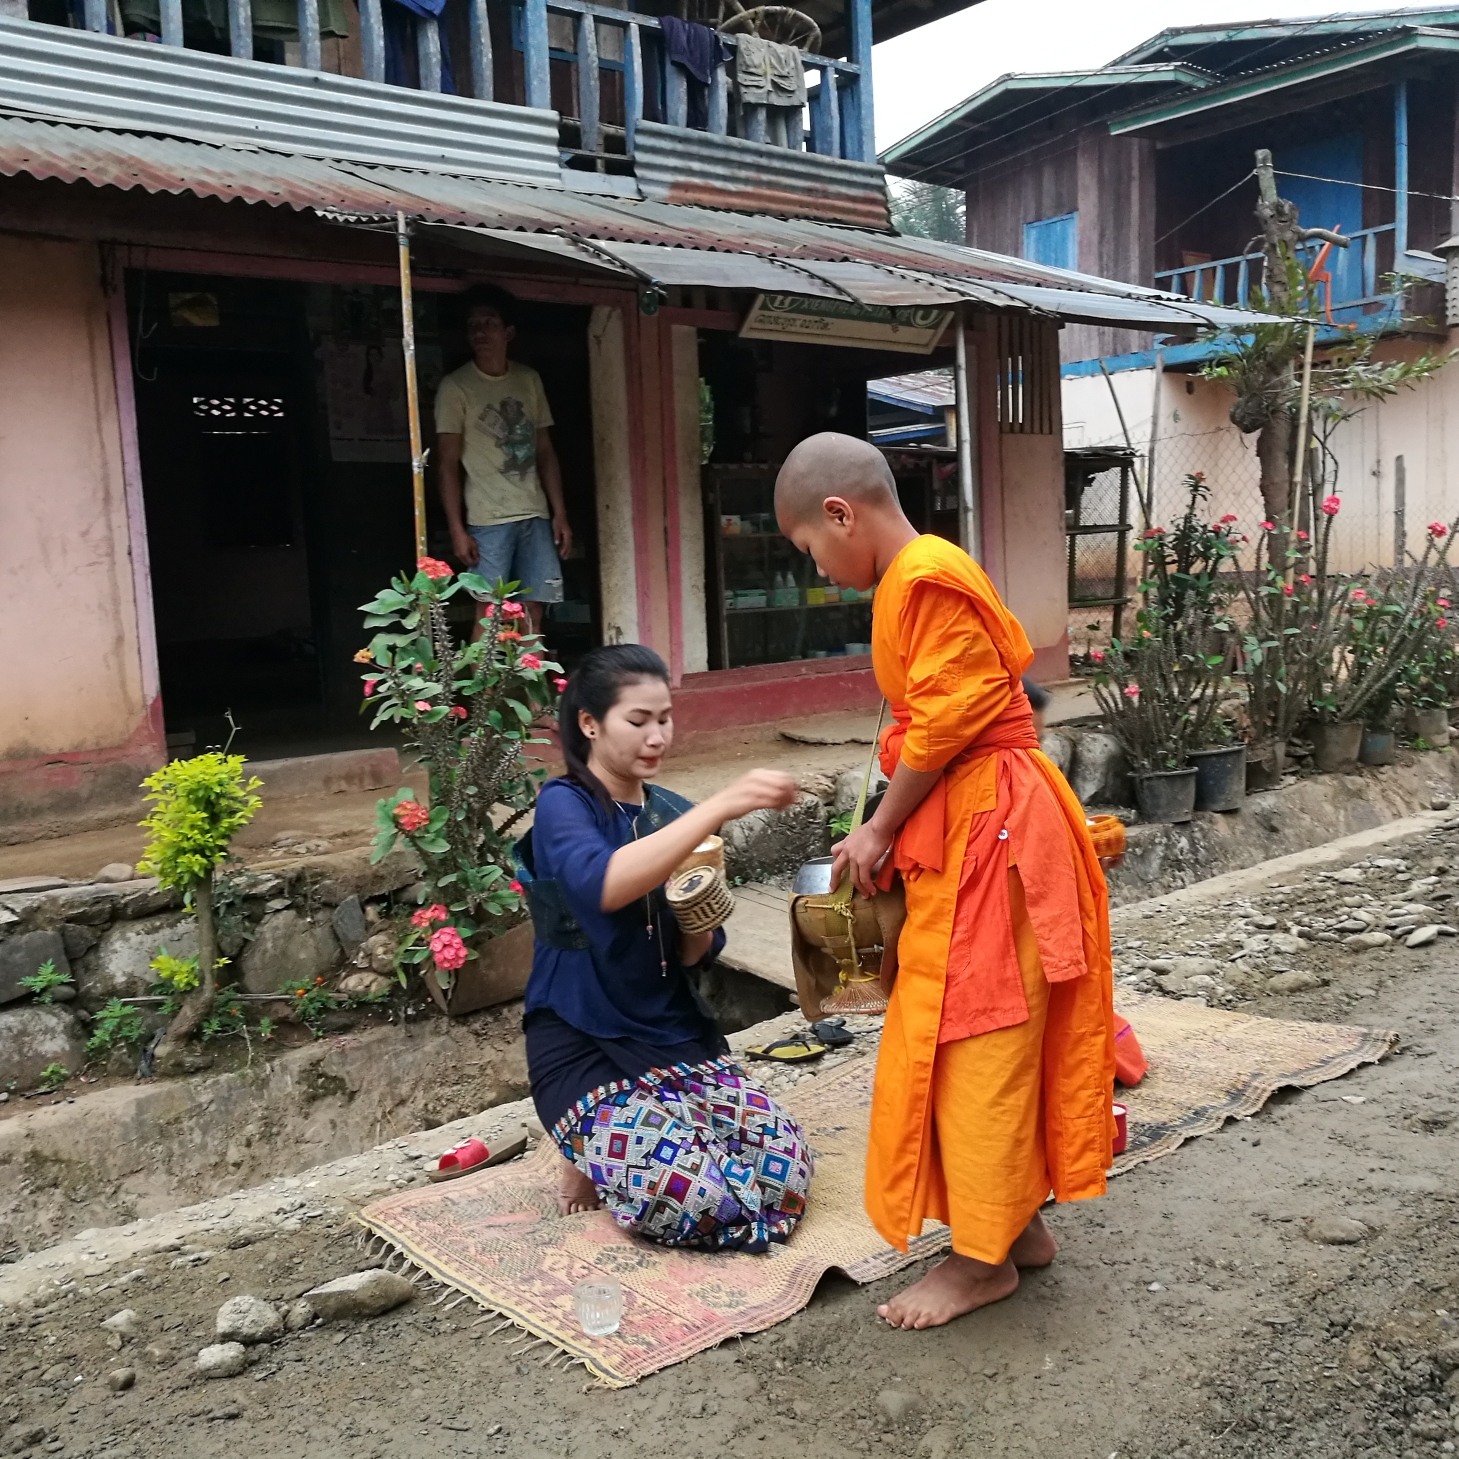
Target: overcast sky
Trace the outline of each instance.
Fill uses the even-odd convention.
[[[1300,0],[1083,0],[984,0],[957,14],[874,48],[877,146],[883,150],[1004,73],[1096,68],[1165,28],[1278,17],[1306,18],[1325,14],[1407,8],[1402,5],[1362,4],[1342,7]]]

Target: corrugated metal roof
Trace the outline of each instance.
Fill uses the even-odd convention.
[[[258,202],[307,210],[388,217],[398,209],[425,223],[456,224],[463,247],[528,247],[564,259],[581,254],[576,266],[721,287],[851,298],[882,305],[935,304],[966,300],[993,307],[1032,309],[1054,317],[1168,330],[1195,326],[1248,327],[1271,317],[1201,304],[1149,289],[1108,281],[934,240],[786,219],[649,201],[641,202],[457,175],[326,160],[259,148],[210,144],[0,116],[0,175],[21,174],[121,188]],[[605,243],[643,246],[605,260],[553,231]]]
[[[442,166],[547,186],[560,186],[557,116],[554,112],[403,88],[298,67],[270,66],[202,51],[129,40],[56,25],[0,18],[0,93],[8,108],[110,126],[132,127],[205,141],[266,145],[299,154],[421,167]]]
[[[950,370],[941,369],[914,372],[868,381],[867,393],[873,399],[929,414],[936,413],[955,404],[954,382]]]
[[[640,122],[635,134],[634,170],[644,197],[661,202],[825,219],[885,230],[891,228],[885,178],[880,165],[821,156],[787,148],[767,147],[739,138]]]

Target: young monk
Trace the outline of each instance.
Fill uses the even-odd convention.
[[[880,752],[890,784],[875,815],[834,849],[833,882],[846,870],[863,894],[895,867],[904,878],[907,915],[876,1073],[865,1191],[868,1213],[883,1238],[902,1251],[930,1218],[950,1225],[952,1254],[878,1311],[889,1324],[906,1329],[936,1326],[1015,1292],[1021,1268],[1048,1266],[1057,1249],[1038,1212],[1051,1192],[1062,1202],[1101,1195],[1112,1156],[1113,1010],[1105,882],[1076,796],[1039,748],[1021,676],[1034,656],[1025,635],[977,563],[944,538],[918,534],[902,511],[886,460],[870,443],[827,432],[800,443],[787,459],[776,484],[779,528],[834,582],[864,590],[878,584],[872,629],[873,671],[894,715]]]

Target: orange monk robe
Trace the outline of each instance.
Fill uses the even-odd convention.
[[[877,588],[872,637],[874,672],[895,718],[883,740],[882,769],[943,770],[942,778],[898,833],[892,857],[905,882],[907,915],[877,1069],[867,1166],[865,1206],[880,1235],[900,1250],[933,1218],[949,1224],[955,1251],[997,1264],[1048,1195],[1070,1201],[1101,1195],[1112,1159],[1114,1035],[1107,893],[1081,804],[1038,745],[1020,678],[1034,656],[1025,635],[983,572],[962,550],[938,537],[923,535],[900,551]]]

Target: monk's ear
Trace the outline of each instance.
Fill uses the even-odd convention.
[[[829,523],[845,530],[853,526],[855,519],[855,512],[851,503],[845,499],[837,496],[830,496],[823,499],[822,510]]]

